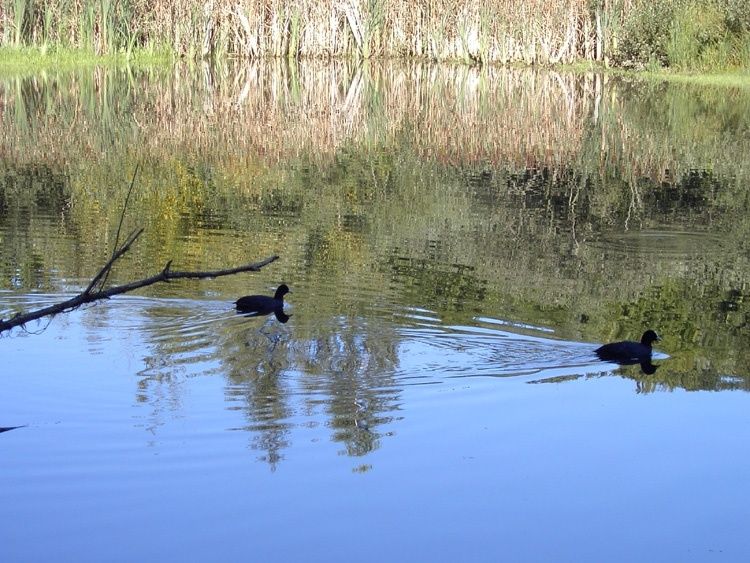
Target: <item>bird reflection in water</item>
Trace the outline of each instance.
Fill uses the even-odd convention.
[[[642,373],[646,375],[651,375],[655,373],[659,366],[652,363],[650,359],[639,362],[635,361],[628,362],[616,361],[616,363],[622,366],[629,365],[639,365]]]
[[[285,314],[283,310],[279,309],[280,310],[276,310],[263,313],[254,312],[252,313],[247,313],[237,312],[246,317],[259,317],[266,316],[272,313],[275,316],[276,320],[283,324],[287,322],[290,319],[291,315]]]

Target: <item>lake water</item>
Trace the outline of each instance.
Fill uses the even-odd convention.
[[[750,553],[743,526],[748,515],[750,338],[750,89],[647,82],[601,75],[420,65],[359,67],[333,63],[61,72],[0,76],[0,318],[49,305],[80,292],[111,254],[131,179],[136,178],[120,236],[142,226],[146,231],[115,268],[109,285],[157,274],[170,259],[175,270],[214,270],[280,255],[258,273],[156,285],[15,329],[0,338],[0,427],[23,426],[0,434],[0,555],[3,562],[59,561],[745,561]],[[647,327],[659,331],[654,373],[599,361],[592,351],[603,341],[638,338]],[[287,323],[235,314],[232,301],[244,294],[272,292],[282,281],[290,285]]]

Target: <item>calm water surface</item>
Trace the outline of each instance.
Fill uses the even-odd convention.
[[[750,91],[622,81],[592,76],[434,67],[349,68],[345,65],[139,72],[111,71],[0,78],[0,317],[51,304],[82,289],[110,252],[135,164],[140,168],[124,227],[147,230],[113,274],[112,284],[147,276],[171,259],[179,270],[224,268],[278,253],[282,258],[258,273],[157,286],[83,308],[0,337],[0,426],[25,426],[0,434],[0,553],[3,561],[255,560],[260,561],[744,561],[750,552],[742,526],[748,515],[750,373],[748,369],[748,202]],[[599,362],[592,352],[602,341],[638,337],[647,326],[660,331],[655,373]],[[287,323],[235,315],[232,302],[243,293],[271,293],[282,280],[290,285]]]

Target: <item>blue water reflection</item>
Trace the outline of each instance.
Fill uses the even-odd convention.
[[[398,323],[340,318],[315,322],[325,334],[300,338],[302,314],[283,325],[238,319],[226,303],[124,298],[56,318],[42,334],[0,339],[3,357],[14,359],[2,375],[1,423],[30,425],[0,436],[2,545],[7,561],[177,559],[328,560],[455,560],[469,557],[474,561],[593,560],[742,560],[749,553],[739,528],[750,487],[735,477],[750,471],[750,459],[737,447],[748,433],[748,394],[693,392],[636,394],[631,380],[612,376],[612,366],[591,360],[594,344],[565,342],[530,326],[517,333],[487,317],[470,326],[444,326],[431,311],[400,311]],[[375,350],[362,331],[365,326],[382,340],[393,338],[393,356],[386,360],[366,355]],[[540,386],[527,383],[564,376],[579,378]],[[679,529],[682,542],[665,542],[663,538]],[[314,358],[329,358],[320,372],[312,368]]]

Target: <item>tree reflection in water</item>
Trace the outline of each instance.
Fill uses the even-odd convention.
[[[263,459],[273,466],[283,458],[283,450],[289,447],[289,433],[296,424],[305,424],[323,414],[324,424],[332,429],[331,439],[343,443],[347,456],[362,456],[378,448],[381,434],[377,428],[391,421],[398,406],[400,391],[394,379],[394,368],[398,365],[396,332],[381,323],[339,316],[330,320],[320,319],[317,325],[294,327],[294,321],[270,334],[260,332],[256,325],[243,325],[241,330],[234,330],[222,344],[219,352],[228,377],[227,400],[234,402],[240,400],[248,422],[245,428],[253,432],[253,448],[264,452]],[[294,336],[299,328],[306,335],[298,338]]]

